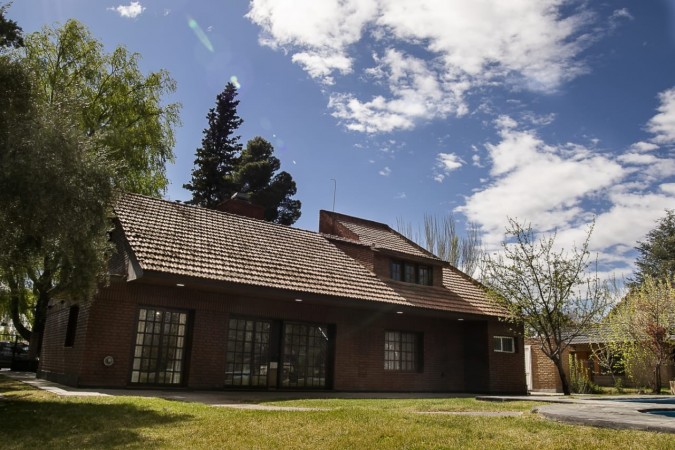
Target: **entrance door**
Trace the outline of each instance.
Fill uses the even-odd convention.
[[[525,345],[525,370],[527,389],[529,391],[531,391],[533,387],[532,372],[532,362],[531,345]]]
[[[329,340],[328,327],[324,325],[288,322],[283,324],[283,344],[282,361],[280,375],[280,386],[292,388],[326,388],[327,361]]]
[[[151,307],[139,309],[131,375],[131,383],[138,384],[169,385],[181,385],[185,383],[183,378],[186,342],[188,330],[188,312]]]
[[[271,322],[267,321],[232,318],[229,323],[226,364],[225,385],[230,386],[253,387],[267,387],[270,347]]]

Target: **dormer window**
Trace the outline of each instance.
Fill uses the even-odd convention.
[[[423,285],[433,285],[433,279],[432,274],[433,270],[431,266],[393,260],[390,264],[390,276],[392,280]]]

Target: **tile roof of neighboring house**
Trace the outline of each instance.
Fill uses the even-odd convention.
[[[448,289],[383,281],[359,263],[342,252],[321,234],[226,213],[127,193],[117,205],[115,212],[135,258],[143,270],[272,288],[449,311],[486,315],[500,315],[498,310],[476,291],[477,287],[464,276],[454,273],[448,275]]]
[[[385,249],[440,261],[437,256],[407,239],[399,233],[391,229],[388,225],[342,214],[324,211],[324,212],[357,236],[359,241],[370,246],[375,249]]]

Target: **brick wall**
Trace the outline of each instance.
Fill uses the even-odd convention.
[[[525,394],[527,391],[525,375],[524,342],[522,335],[523,329],[512,324],[498,321],[491,321],[488,325],[488,334],[490,337],[487,343],[489,356],[489,368],[490,378],[489,391],[495,393],[516,393]],[[515,349],[514,353],[495,352],[492,336],[501,336],[514,337]]]
[[[466,351],[466,322],[409,314],[399,315],[387,305],[365,304],[359,307],[332,306],[309,300],[299,303],[287,298],[259,298],[194,290],[187,288],[151,285],[138,282],[115,282],[101,292],[88,310],[88,323],[80,322],[82,329],[72,349],[62,349],[65,336],[64,313],[57,309],[50,310],[43,368],[46,376],[82,386],[128,386],[138,310],[141,305],[183,309],[190,312],[192,323],[192,344],[188,354],[187,387],[201,389],[218,389],[224,386],[226,342],[228,320],[232,315],[270,319],[330,324],[335,326],[334,379],[333,388],[337,390],[400,391],[437,391],[460,392],[467,390]],[[422,333],[423,339],[423,371],[409,373],[384,371],[384,335],[386,330]],[[524,383],[522,348],[517,354],[495,355],[486,351],[489,362],[485,365],[490,381],[484,390],[498,392],[522,392]],[[501,323],[481,322],[489,332],[501,331]],[[81,362],[62,356],[67,351],[81,354]],[[115,363],[111,366],[103,365],[105,356],[113,356]],[[491,336],[485,340],[491,346]],[[82,338],[86,334],[87,344]]]
[[[543,353],[538,339],[531,338],[526,340],[526,344],[531,345],[532,391],[562,392],[562,383],[555,364]],[[570,351],[566,350],[563,355],[562,360],[565,372],[569,377],[568,356]]]

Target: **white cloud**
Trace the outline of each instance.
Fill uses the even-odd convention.
[[[135,18],[139,16],[146,8],[142,6],[140,2],[133,1],[128,5],[119,5],[115,7],[109,7],[108,10],[115,11],[122,17],[129,18]],[[169,10],[165,10],[165,15],[167,15]]]
[[[651,142],[658,144],[675,144],[675,87],[659,94],[660,105],[657,109],[658,113],[648,121],[646,129],[654,135]]]
[[[645,152],[655,150],[659,148],[659,146],[653,143],[642,141],[632,144],[631,149],[632,150],[641,152]]]
[[[485,87],[504,84],[541,92],[554,92],[564,83],[586,72],[588,68],[578,55],[592,42],[590,26],[596,20],[581,4],[569,9],[566,0],[523,0],[519,1],[485,0],[470,2],[463,0],[313,0],[252,0],[247,18],[261,27],[260,43],[275,49],[282,49],[313,78],[336,89],[330,93],[329,110],[350,130],[372,133],[414,128],[417,122],[468,113],[465,96]],[[384,87],[386,91],[368,98],[360,98],[352,91],[353,83],[343,85],[339,82],[348,74],[355,74],[360,80]],[[366,56],[358,52],[356,45],[364,36],[373,39],[374,61],[365,61]]]
[[[404,192],[400,192],[393,198],[396,199],[406,199],[407,197],[406,193]]]
[[[459,168],[463,165],[463,162],[459,156],[453,153],[438,153],[436,158],[436,162],[434,168],[434,180],[438,182],[442,182],[449,173]]]
[[[458,208],[469,220],[479,223],[487,234],[485,239],[488,246],[497,246],[503,237],[503,229],[507,216],[530,221],[537,230],[549,231],[569,222],[573,222],[583,213],[582,200],[601,192],[623,178],[625,169],[605,155],[594,154],[582,146],[574,145],[551,146],[540,139],[534,131],[516,129],[511,121],[500,118],[498,124],[510,126],[500,129],[500,143],[486,145],[492,166],[490,172],[492,178],[488,185],[467,198],[465,205]]]
[[[643,152],[653,150],[648,143],[634,144],[628,152],[620,155],[601,154],[576,143],[552,145],[541,139],[534,130],[522,129],[506,116],[496,120],[500,137],[499,142],[484,144],[490,158],[490,179],[484,181],[485,186],[475,190],[457,210],[482,227],[484,243],[489,250],[496,251],[503,239],[507,216],[531,223],[535,231],[549,233],[557,231],[557,245],[568,249],[581,243],[585,236],[586,227],[595,217],[595,228],[591,241],[591,250],[596,252],[607,274],[613,271],[618,275],[631,273],[634,260],[631,250],[664,214],[664,209],[675,208],[675,185],[672,181],[675,173],[675,160]]]
[[[365,103],[350,94],[331,94],[328,107],[333,110],[332,115],[342,121],[348,129],[367,133],[390,132],[399,129],[411,129],[420,120],[444,117],[451,113],[461,115],[467,110],[462,100],[463,91],[466,87],[459,83],[448,83],[441,79],[428,62],[405,54],[395,49],[387,49],[382,57],[376,57],[377,69],[369,72],[371,76],[385,81],[389,92],[388,98],[382,95],[375,96]]]
[[[389,176],[391,173],[391,169],[387,166],[386,166],[381,170],[379,171],[379,175],[384,176]]]

